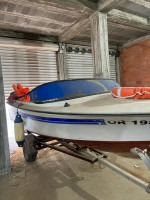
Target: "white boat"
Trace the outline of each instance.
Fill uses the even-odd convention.
[[[42,85],[34,89],[29,93],[31,100],[30,102],[16,100],[9,102],[10,108],[10,116],[13,121],[15,119],[17,108],[24,121],[24,127],[31,132],[55,138],[60,138],[78,145],[106,151],[117,152],[123,152],[130,151],[131,148],[137,147],[143,149],[147,148],[150,144],[150,100],[140,99],[120,99],[112,97],[110,90],[114,87],[118,87],[118,85],[115,81],[103,79],[92,80],[80,80],[58,81]],[[71,91],[70,93],[64,92],[68,90]],[[75,91],[72,87],[76,87]],[[51,94],[52,90],[55,94]]]

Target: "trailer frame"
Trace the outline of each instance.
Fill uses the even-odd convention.
[[[74,144],[62,139],[53,138],[45,136],[38,135],[29,131],[27,131],[27,135],[25,135],[25,141],[23,147],[23,151],[25,160],[28,162],[32,162],[36,160],[37,154],[39,150],[46,148],[54,149],[55,150],[85,161],[91,163],[91,164],[98,163],[103,165],[107,167],[115,172],[125,178],[144,189],[147,193],[150,193],[150,183],[148,183],[124,170],[107,160],[107,156],[105,153],[98,150],[87,147],[81,147],[75,144]],[[146,155],[146,163],[148,158],[145,150],[143,151],[136,148],[135,148],[130,151],[133,153],[140,156],[140,157],[144,162],[145,158],[143,155]],[[144,157],[144,160],[141,158]],[[142,155],[141,157],[141,153],[143,153]]]

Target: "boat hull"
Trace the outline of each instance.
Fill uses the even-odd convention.
[[[132,148],[136,147],[144,149],[149,147],[150,143],[150,115],[97,115],[92,114],[90,115],[69,114],[45,113],[20,109],[19,108],[19,113],[21,114],[24,121],[24,128],[32,132],[51,137],[55,138],[59,138],[67,140],[79,145],[93,148],[105,151],[114,152],[128,152]],[[17,109],[14,107],[10,106],[10,116],[13,121],[16,115]]]
[[[137,147],[141,149],[148,149],[150,144],[150,141],[87,141],[81,140],[83,141],[79,140],[69,140],[72,142],[81,146],[84,146],[103,151],[112,152],[130,152],[131,149]]]

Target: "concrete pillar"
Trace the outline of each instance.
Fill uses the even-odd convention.
[[[11,169],[10,164],[10,159],[9,146],[8,141],[7,124],[6,120],[5,103],[4,91],[3,82],[2,71],[1,62],[0,63],[0,175],[10,172]]]
[[[60,43],[59,46],[59,50],[58,54],[57,59],[59,75],[59,80],[64,80],[68,79],[68,73],[66,63],[66,47],[65,43]]]
[[[120,77],[121,67],[120,57],[116,57],[116,79],[117,83],[121,85]]]
[[[108,35],[107,18],[107,14],[99,12],[91,18],[91,36],[92,52],[93,58],[94,76],[96,78],[100,78],[98,77],[106,78],[110,78],[110,74],[109,59],[109,54],[108,39]]]

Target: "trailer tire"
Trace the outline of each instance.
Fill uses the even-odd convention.
[[[27,136],[26,134],[24,143],[23,147],[23,151],[24,157],[27,162],[32,162],[36,160],[37,155],[38,151],[36,150],[34,146],[35,146],[35,139],[33,135],[31,134],[28,135]]]

